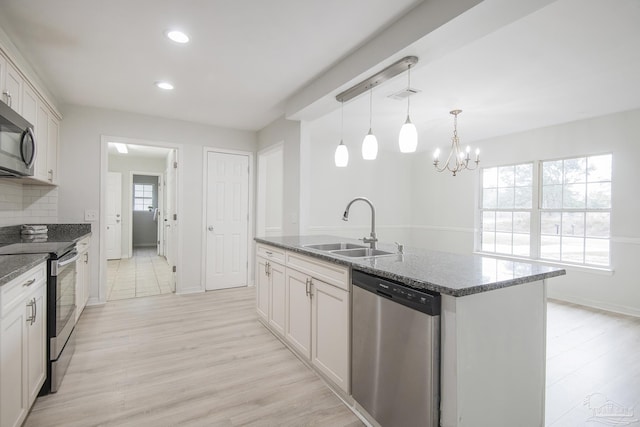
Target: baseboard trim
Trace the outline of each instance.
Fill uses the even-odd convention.
[[[566,302],[575,304],[591,308],[628,316],[640,318],[640,309],[632,307],[613,304],[595,300],[563,295],[554,295],[552,296],[548,296],[548,299]]]

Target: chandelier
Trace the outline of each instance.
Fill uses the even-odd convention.
[[[441,149],[437,148],[434,153],[434,160],[433,164],[438,173],[446,170],[450,171],[455,177],[461,170],[473,170],[477,168],[480,160],[479,157],[479,149],[475,149],[475,165],[469,165],[470,161],[470,152],[471,148],[467,146],[465,151],[460,150],[459,139],[457,133],[457,116],[463,111],[458,109],[450,111],[450,114],[454,115],[454,129],[451,146],[451,150],[445,162],[441,167],[439,158]]]

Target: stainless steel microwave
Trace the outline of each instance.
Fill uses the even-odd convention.
[[[33,130],[33,126],[5,103],[0,101],[0,177],[9,177],[34,176],[34,164],[36,157],[36,142]]]

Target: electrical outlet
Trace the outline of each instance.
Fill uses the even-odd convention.
[[[84,217],[85,221],[97,221],[98,217],[98,211],[96,210],[85,210]]]

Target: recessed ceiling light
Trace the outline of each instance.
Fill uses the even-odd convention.
[[[113,143],[115,147],[119,153],[124,154],[128,153],[128,150],[126,144],[122,143]]]
[[[154,84],[159,88],[165,90],[173,90],[174,88],[174,87],[171,83],[164,81],[158,81]]]
[[[166,33],[166,36],[174,42],[183,44],[189,42],[189,36],[181,31],[175,30],[171,30]]]

